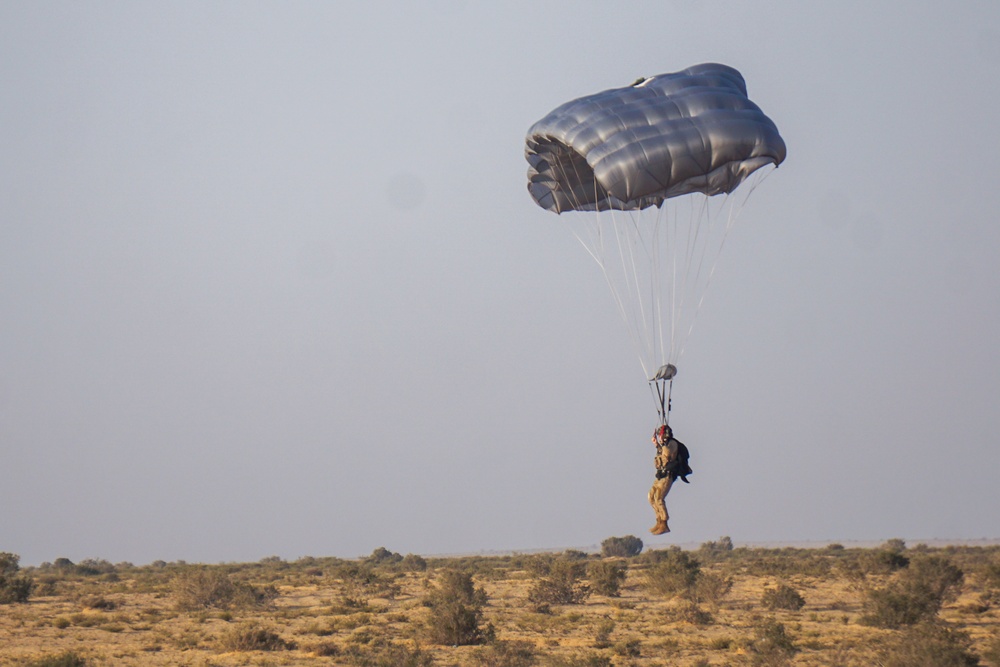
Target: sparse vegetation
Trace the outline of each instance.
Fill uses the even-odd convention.
[[[676,548],[649,554],[655,554],[654,561],[648,568],[645,575],[645,583],[648,590],[657,595],[672,596],[681,596],[688,595],[693,591],[700,572],[700,563],[689,553]]]
[[[972,643],[968,633],[936,623],[926,623],[906,629],[891,641],[883,650],[880,665],[884,667],[974,667],[980,664],[977,656],[971,649]]]
[[[790,664],[792,657],[800,651],[787,632],[784,624],[772,618],[766,618],[758,622],[754,628],[754,636],[748,647],[752,666],[778,667]]]
[[[861,620],[865,624],[886,628],[897,628],[930,620],[934,618],[944,603],[956,598],[965,574],[947,559],[939,556],[924,556],[916,558],[887,585],[880,588],[871,588],[866,591],[864,605],[865,613]]]
[[[722,536],[718,541],[709,541],[701,544],[699,548],[699,553],[708,558],[716,558],[724,556],[733,551],[734,547],[732,540],[729,536]]]
[[[761,603],[763,607],[769,610],[784,610],[799,611],[805,604],[805,600],[797,590],[787,584],[781,583],[775,588],[765,588],[762,598]]]
[[[688,591],[692,601],[701,604],[707,604],[713,608],[718,608],[734,586],[732,578],[718,573],[699,570],[693,590]]]
[[[631,535],[621,537],[610,537],[601,542],[601,554],[605,557],[623,557],[627,558],[639,555],[642,551],[644,545],[641,539]]]
[[[443,572],[438,586],[427,599],[426,604],[431,610],[428,632],[430,641],[438,644],[459,646],[463,645],[478,644],[491,638],[492,629],[482,627],[483,609],[489,599],[484,589],[475,587],[471,575],[461,570],[450,569]]]
[[[277,590],[272,586],[258,588],[250,584],[233,580],[227,573],[216,569],[194,569],[180,573],[174,580],[173,591],[179,609],[190,610],[213,608],[223,609],[264,607],[277,597]]]
[[[20,569],[19,565],[20,557],[16,554],[5,552],[0,552],[0,604],[21,603],[27,603],[34,587],[34,581],[29,577],[18,573]]]
[[[581,582],[584,570],[583,564],[577,561],[571,561],[563,559],[556,559],[550,566],[546,575],[538,579],[528,592],[528,600],[535,606],[536,610],[546,609],[552,605],[569,605],[582,603],[590,594],[590,588]]]
[[[573,549],[554,553],[432,558],[398,554],[384,547],[356,560],[307,556],[293,561],[268,556],[255,563],[206,565],[159,561],[143,567],[91,558],[78,564],[64,559],[34,567],[6,567],[5,574],[35,582],[29,603],[0,607],[0,664],[16,667],[86,667],[112,664],[123,667],[162,667],[193,663],[224,667],[243,665],[335,664],[350,667],[422,667],[460,665],[479,667],[637,667],[733,665],[937,666],[1000,665],[1000,613],[993,597],[1000,584],[1000,547],[908,547],[895,540],[869,550],[840,545],[815,548],[728,548],[725,537],[692,550],[663,549],[606,558]]]
[[[537,653],[533,644],[526,641],[509,641],[497,640],[484,647],[478,648],[472,655],[472,664],[482,667],[531,667],[537,663]]]
[[[273,630],[254,622],[250,622],[229,629],[222,636],[220,640],[220,646],[223,650],[240,652],[251,651],[277,651],[295,648],[295,644],[285,640]]]
[[[620,589],[626,578],[627,570],[627,564],[619,561],[598,561],[591,564],[588,569],[588,578],[593,592],[610,597],[619,597]]]
[[[88,663],[85,659],[75,652],[71,651],[61,653],[37,658],[24,663],[24,667],[87,667]]]

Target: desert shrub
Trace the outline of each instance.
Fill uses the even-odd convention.
[[[921,556],[913,559],[904,574],[904,580],[911,588],[925,590],[931,595],[943,602],[951,601],[958,597],[964,578],[964,572],[953,564],[948,558],[940,556]]]
[[[261,565],[283,569],[289,564],[281,557],[276,555],[272,555],[261,558],[258,562]]]
[[[397,581],[398,575],[391,572],[377,571],[375,567],[369,564],[356,568],[344,568],[341,573],[345,581],[344,592],[344,605],[359,608],[365,608],[369,599],[374,598],[382,598],[393,599],[400,593],[401,588]]]
[[[687,553],[677,548],[672,548],[658,553],[662,554],[659,561],[649,566],[645,573],[645,587],[656,594],[665,595],[688,595],[694,587],[700,572],[700,565],[698,561]]]
[[[19,603],[27,602],[34,587],[34,582],[30,577],[20,574],[19,555],[7,552],[0,552],[0,604]]]
[[[555,605],[580,604],[590,596],[590,588],[580,582],[584,569],[582,563],[559,559],[552,563],[547,576],[537,579],[528,591],[528,600],[537,608],[544,605]]]
[[[611,646],[611,642],[610,637],[616,626],[615,621],[607,617],[599,622],[595,633],[594,648],[603,649]]]
[[[789,547],[778,549],[750,549],[742,547],[733,550],[726,559],[734,567],[739,567],[742,573],[754,576],[768,576],[789,577],[795,575],[802,575],[822,577],[828,575],[831,565],[830,558],[825,554],[811,550],[793,548]]]
[[[88,663],[84,658],[75,652],[71,651],[62,653],[39,657],[24,663],[24,667],[87,667]]]
[[[864,552],[860,559],[859,564],[862,571],[867,574],[888,574],[903,569],[909,565],[909,558],[903,554],[905,547],[901,540],[890,540],[879,548]]]
[[[799,650],[795,645],[792,639],[788,634],[784,625],[772,618],[766,618],[757,622],[754,628],[754,636],[747,648],[751,664],[756,666],[769,667],[777,667],[790,664],[793,657]]]
[[[425,601],[431,612],[427,628],[430,641],[444,645],[463,645],[478,644],[491,638],[492,627],[482,628],[483,608],[489,600],[483,588],[475,588],[471,575],[460,570],[444,570],[439,585],[433,590]]]
[[[80,561],[75,567],[76,573],[86,576],[92,576],[112,574],[116,572],[115,566],[107,560],[90,558]]]
[[[688,593],[693,602],[707,604],[714,608],[718,608],[719,604],[731,591],[734,580],[721,574],[711,572],[699,571],[693,587]]]
[[[789,585],[781,582],[776,588],[765,588],[762,598],[761,603],[764,608],[771,610],[785,610],[798,611],[805,605],[805,601],[799,592]]]
[[[266,606],[278,596],[277,588],[270,586],[259,589],[249,584],[232,580],[226,573],[216,570],[192,570],[180,574],[173,580],[173,594],[178,607],[183,610],[211,608],[223,609],[261,607]]]
[[[523,568],[533,577],[543,577],[548,575],[556,558],[553,554],[543,553],[545,554],[537,554],[525,557],[522,562]]]
[[[590,564],[588,571],[588,577],[591,587],[596,594],[612,597],[620,597],[620,589],[626,578],[627,570],[627,564],[617,561],[599,561]]]
[[[717,651],[727,651],[734,647],[736,644],[733,639],[726,637],[717,637],[710,640],[708,644],[709,649]]]
[[[937,614],[944,603],[956,597],[964,577],[964,573],[944,557],[924,555],[914,559],[908,568],[899,572],[896,578],[884,587],[866,590],[864,599],[861,623],[884,628],[897,628],[930,620]]]
[[[995,558],[981,567],[981,577],[985,586],[990,589],[1000,590],[1000,558]]]
[[[342,657],[346,659],[348,664],[358,667],[431,667],[434,663],[432,656],[415,644],[411,646],[406,644],[388,641],[376,641],[367,646],[356,645],[349,647]]]
[[[545,663],[546,667],[612,667],[612,660],[610,656],[604,655],[594,652],[583,652],[568,656],[550,656]]]
[[[605,557],[631,557],[639,555],[642,551],[643,547],[643,543],[641,539],[631,535],[621,537],[610,537],[602,541],[601,546],[601,554]]]
[[[530,667],[537,663],[537,656],[534,644],[526,641],[510,641],[496,640],[486,646],[476,649],[472,655],[472,664],[482,667]]]
[[[882,651],[882,659],[878,664],[884,667],[974,667],[980,664],[978,658],[971,650],[972,643],[968,634],[936,623],[925,623],[908,628],[887,644]]]
[[[641,640],[634,638],[629,638],[618,641],[611,647],[613,652],[617,655],[625,657],[638,658],[641,654]]]
[[[296,644],[285,640],[272,630],[254,622],[249,622],[229,629],[221,635],[219,642],[221,649],[228,651],[273,651],[294,649]]]
[[[340,656],[342,652],[339,646],[333,642],[321,642],[321,643],[310,646],[308,650],[319,657],[335,657]]]
[[[400,563],[403,559],[402,555],[390,551],[384,547],[377,547],[365,561],[367,564],[374,565],[390,565]]]
[[[722,536],[716,541],[708,541],[701,544],[698,551],[703,555],[710,558],[715,558],[726,555],[733,551],[734,547],[732,540],[729,536]]]
[[[931,598],[921,595],[915,595],[899,586],[889,586],[884,588],[867,590],[863,605],[864,612],[860,620],[862,624],[885,628],[898,628],[905,625],[911,625],[935,616],[940,606]]]
[[[82,597],[79,602],[84,608],[96,609],[104,611],[111,611],[119,607],[119,603],[100,595],[95,594]]]
[[[404,570],[411,571],[426,571],[428,567],[427,561],[421,556],[412,553],[406,555],[400,563],[400,565]]]
[[[907,547],[904,539],[898,538],[891,538],[882,544],[880,548],[889,551],[897,553],[901,553],[905,551]]]
[[[671,621],[679,621],[702,626],[711,624],[714,620],[711,613],[701,608],[695,601],[688,599],[681,599],[676,602],[668,613],[669,617]]]

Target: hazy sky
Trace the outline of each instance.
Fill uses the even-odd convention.
[[[0,547],[30,564],[57,559],[244,561],[269,556],[361,556],[380,546],[423,555],[591,546],[612,535],[638,535],[652,547],[730,537],[739,542],[999,538],[1000,253],[1000,5],[992,2],[365,2],[20,2],[0,1]],[[673,534],[649,537],[655,405],[599,270],[560,218],[535,206],[525,188],[524,134],[529,126],[564,100],[708,61],[734,65],[788,144],[788,159],[754,193],[727,245],[674,386],[672,426],[692,451],[695,475],[668,496]]]

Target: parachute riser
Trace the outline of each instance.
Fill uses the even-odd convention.
[[[658,412],[660,419],[662,425],[668,425],[672,399],[672,387],[673,379],[677,373],[677,368],[671,362],[660,367],[654,375],[649,381],[651,388],[655,385],[658,402]]]
[[[655,380],[650,382],[651,388],[655,386],[657,403],[657,410],[660,420],[661,425],[669,425],[670,412],[672,407],[672,389],[673,379],[668,380]]]

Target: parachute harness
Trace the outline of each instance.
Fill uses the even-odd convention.
[[[655,380],[650,382],[651,392],[655,384],[656,396],[658,400],[658,414],[662,425],[669,425],[669,420],[672,403],[672,387],[673,380]]]

